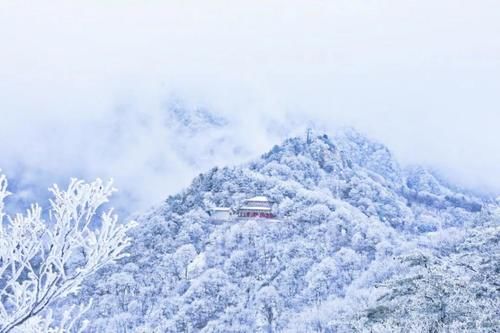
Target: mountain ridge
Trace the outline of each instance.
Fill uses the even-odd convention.
[[[415,268],[405,266],[414,253],[422,253],[421,262],[435,262],[434,257],[454,255],[460,244],[470,237],[470,230],[496,235],[500,218],[498,206],[468,193],[459,192],[446,186],[426,169],[403,170],[385,146],[371,141],[351,129],[331,138],[326,135],[303,138],[291,138],[254,160],[241,166],[214,168],[197,176],[189,187],[139,218],[140,227],[132,233],[135,240],[130,256],[117,267],[103,271],[84,288],[83,299],[97,298],[96,306],[91,310],[92,331],[225,332],[286,332],[290,331],[349,332],[382,327],[404,330],[405,318],[393,318],[386,312],[378,312],[377,298],[384,295],[377,284],[393,285],[392,291],[397,290],[395,278],[412,274]],[[206,212],[217,205],[238,209],[244,199],[255,195],[266,195],[274,201],[273,212],[281,222],[268,224],[265,220],[241,220],[234,218],[227,222],[213,221]],[[414,325],[458,325],[456,317],[447,321],[423,316]],[[362,312],[351,309],[348,315],[338,308],[339,304],[358,304]],[[296,322],[306,314],[315,318],[316,322]],[[490,325],[496,312],[490,309]],[[425,273],[425,266],[417,266]],[[336,307],[324,308],[334,303]]]

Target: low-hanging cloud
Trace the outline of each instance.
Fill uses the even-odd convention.
[[[341,126],[353,126],[388,145],[403,163],[421,163],[440,169],[459,184],[481,190],[500,192],[500,155],[498,151],[500,114],[500,40],[496,36],[500,28],[500,3],[496,1],[350,1],[212,1],[208,2],[188,1],[39,1],[35,3],[11,1],[0,2],[0,165],[6,173],[19,180],[18,186],[36,184],[40,187],[75,176],[90,178],[113,176],[126,197],[126,206],[142,209],[187,185],[193,176],[211,166],[243,162],[259,154],[287,136],[299,133],[307,126],[320,124],[320,130],[332,131]],[[223,119],[221,124],[187,130],[168,111],[177,100],[187,110],[209,110]]]

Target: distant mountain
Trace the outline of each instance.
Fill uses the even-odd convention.
[[[120,190],[112,201],[114,206],[122,217],[135,212],[140,208],[151,204],[146,202],[150,197],[145,186],[139,190],[128,181],[142,171],[145,183],[152,182],[162,175],[183,172],[183,176],[166,182],[164,193],[168,193],[189,181],[196,172],[211,167],[214,160],[237,158],[239,154],[249,153],[234,140],[228,139],[228,120],[217,113],[202,107],[188,105],[171,97],[159,110],[146,113],[126,105],[117,107],[111,114],[87,123],[88,132],[92,137],[85,145],[78,162],[67,160],[75,149],[61,149],[56,151],[60,162],[57,167],[38,162],[32,166],[30,159],[6,160],[4,156],[0,156],[0,167],[9,178],[11,188],[15,190],[15,194],[9,198],[7,207],[10,212],[23,211],[34,201],[46,206],[50,197],[47,188],[56,183],[63,187],[67,185],[70,178],[75,177],[82,179],[115,178],[117,186]],[[156,202],[162,199],[155,196]]]
[[[186,105],[179,101],[174,100],[165,106],[164,121],[169,134],[170,142],[169,148],[174,152],[179,161],[184,163],[189,168],[199,168],[210,164],[215,158],[224,156],[228,157],[246,153],[246,149],[227,137],[230,124],[228,120],[222,116],[203,107],[193,107]]]
[[[166,106],[167,121],[171,127],[175,127],[182,131],[194,133],[202,130],[206,130],[212,128],[222,127],[228,124],[227,120],[221,116],[201,107],[190,108],[178,101],[174,100]]]
[[[402,169],[385,146],[370,140],[353,130],[346,130],[330,138],[326,135],[289,139],[250,163],[234,167],[214,168],[196,177],[189,188],[138,218],[140,226],[133,232],[134,244],[130,249],[131,256],[115,266],[102,271],[83,287],[81,302],[94,298],[93,307],[87,314],[92,332],[430,332],[452,331],[492,332],[499,327],[500,309],[498,295],[500,209],[497,203],[451,187],[425,168]],[[207,212],[214,207],[229,207],[236,211],[245,199],[257,195],[267,196],[274,202],[273,211],[278,220],[232,218],[228,221],[212,220]],[[192,122],[181,114],[179,121]]]

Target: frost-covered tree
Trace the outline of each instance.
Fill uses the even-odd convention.
[[[188,244],[181,247],[175,252],[174,256],[174,260],[175,270],[177,275],[179,279],[187,279],[188,273],[188,266],[196,256],[197,254],[196,250],[193,245]]]
[[[429,332],[438,317],[430,309],[442,309],[442,318],[450,332],[463,331],[455,317],[461,316],[472,332],[479,327],[491,330],[497,311],[498,292],[495,288],[499,260],[492,254],[497,253],[500,216],[499,204],[447,185],[428,171],[402,170],[385,147],[352,132],[331,137],[291,138],[254,161],[240,166],[215,168],[196,177],[190,186],[140,217],[140,226],[131,231],[134,241],[129,250],[131,256],[121,260],[119,265],[108,266],[86,282],[79,296],[79,303],[86,304],[91,297],[95,300],[85,317],[92,319],[87,332],[163,332],[238,333],[266,331],[285,332]],[[215,206],[231,207],[235,212],[247,197],[264,194],[275,202],[273,210],[277,220],[233,218],[223,222],[214,222],[206,212]],[[398,260],[421,252],[427,253],[430,262],[440,263],[427,268],[423,265],[412,266]],[[466,275],[468,291],[462,295],[451,291],[463,284],[460,279]],[[408,293],[406,281],[418,281],[419,287]],[[468,233],[478,233],[477,237],[465,238]],[[469,264],[477,273],[461,265]]]
[[[256,302],[257,302],[258,315],[262,321],[261,328],[263,332],[271,333],[276,331],[276,322],[279,317],[279,313],[282,309],[282,301],[280,296],[274,287],[270,286],[266,286],[259,290],[257,296]]]
[[[85,311],[87,306],[73,307],[61,317],[52,314],[51,305],[66,298],[70,294],[77,293],[83,281],[102,267],[117,261],[125,256],[125,248],[131,243],[126,231],[135,226],[133,222],[126,224],[120,224],[116,215],[110,210],[104,212],[96,219],[97,213],[115,190],[110,182],[105,183],[100,180],[89,183],[74,179],[64,191],[55,185],[50,190],[53,195],[46,221],[40,205],[34,203],[24,214],[8,215],[4,213],[4,199],[10,194],[7,190],[7,178],[0,174],[0,332],[55,332],[75,330],[75,323],[81,313]]]
[[[435,332],[458,331],[491,332],[498,328],[499,322],[500,295],[498,289],[498,273],[500,256],[498,249],[500,231],[499,227],[489,227],[471,231],[451,255],[441,257],[428,252],[421,252],[400,257],[403,273],[395,276],[378,286],[386,292],[373,304],[365,310],[363,317],[365,327],[388,327],[397,332],[416,331],[418,326],[420,331]]]

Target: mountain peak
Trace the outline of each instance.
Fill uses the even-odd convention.
[[[414,172],[401,170],[386,147],[350,130],[331,136],[319,135],[290,138],[250,163],[232,167],[214,168],[198,176],[185,191],[169,198],[162,206],[139,218],[140,227],[135,230],[131,255],[121,263],[129,269],[125,272],[106,271],[89,283],[83,293],[96,302],[91,314],[97,320],[90,322],[94,331],[115,331],[108,325],[110,315],[120,322],[126,319],[130,330],[177,332],[255,332],[278,331],[313,331],[317,322],[330,331],[349,332],[358,319],[372,320],[372,313],[381,318],[389,315],[379,310],[393,305],[384,303],[382,284],[397,286],[399,273],[409,281],[414,281],[412,273],[432,278],[436,275],[425,275],[425,263],[433,264],[454,253],[468,236],[464,230],[480,230],[481,226],[489,226],[486,233],[473,233],[469,242],[475,244],[492,238],[493,227],[500,219],[498,206],[491,207],[477,198],[448,187],[422,168]],[[236,212],[249,197],[264,196],[270,199],[273,220],[234,217],[220,220],[210,216],[207,211],[216,207],[227,207]],[[112,300],[123,300],[122,304],[110,304],[109,293],[115,294]],[[141,299],[140,303],[125,306],[132,297]],[[467,286],[466,294],[477,295],[477,289]],[[342,325],[349,324],[347,328],[335,322],[334,318],[342,318]],[[419,253],[418,263],[409,261]],[[435,252],[440,255],[429,261]]]
[[[401,182],[402,176],[402,171],[397,161],[396,161],[387,147],[377,142],[372,140],[351,128],[348,128],[338,131],[333,137],[326,134],[314,135],[309,131],[302,137],[296,137],[287,139],[280,145],[275,146],[267,153],[261,157],[265,159],[278,159],[285,153],[292,153],[296,155],[300,155],[311,159],[319,163],[321,168],[328,172],[336,171],[341,173],[353,168],[362,168],[377,174],[394,182]]]

